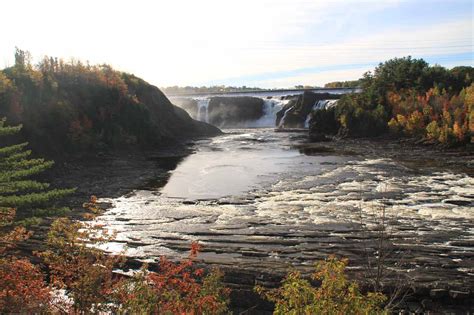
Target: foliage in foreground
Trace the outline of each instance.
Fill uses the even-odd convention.
[[[123,265],[123,257],[119,255],[110,255],[99,249],[98,246],[112,240],[114,236],[98,225],[71,220],[67,218],[59,218],[51,226],[47,240],[48,250],[36,254],[43,260],[48,271],[49,281],[45,281],[41,270],[26,259],[0,258],[0,277],[5,280],[0,283],[0,313],[42,313],[47,312],[73,314],[94,314],[105,312],[124,314],[222,314],[227,312],[229,291],[222,283],[222,273],[215,269],[206,275],[203,269],[195,268],[194,261],[200,249],[198,243],[193,243],[189,257],[176,263],[162,257],[157,272],[149,272],[145,266],[132,277],[126,277],[113,271]],[[90,202],[85,204],[88,209],[97,210],[96,198],[92,197]],[[18,233],[16,239],[20,240],[22,234]],[[11,232],[8,239],[14,239]]]
[[[383,314],[384,312],[380,305],[387,299],[382,293],[369,293],[365,295],[361,293],[356,283],[349,281],[344,273],[345,268],[347,265],[347,259],[338,260],[333,255],[326,260],[317,263],[316,270],[311,277],[314,281],[322,282],[318,287],[313,286],[308,280],[304,279],[298,271],[291,271],[282,282],[282,286],[279,288],[267,290],[259,286],[255,288],[256,292],[266,299],[275,303],[275,307],[274,314],[288,314],[292,315],[315,314]]]
[[[150,272],[144,267],[131,278],[121,280],[113,287],[112,294],[116,307],[113,312],[135,314],[139,313],[146,314],[223,314],[227,312],[230,290],[221,283],[223,275],[218,269],[213,270],[205,277],[203,269],[193,267],[193,261],[197,256],[199,248],[198,243],[193,243],[189,257],[177,264],[162,256],[160,263],[160,271],[156,273]]]
[[[27,239],[33,234],[26,230],[25,226],[39,223],[42,217],[61,213],[65,210],[54,206],[54,202],[73,191],[69,189],[50,189],[49,184],[36,181],[32,177],[41,173],[52,166],[53,162],[38,158],[30,158],[31,151],[26,149],[27,143],[19,143],[0,147],[0,280],[0,313],[41,313],[47,310],[51,301],[51,292],[39,267],[31,263],[28,259],[15,257],[11,252],[19,242]],[[5,136],[13,136],[19,133],[23,126],[6,126],[6,119],[0,119],[0,136],[3,143],[8,142]]]

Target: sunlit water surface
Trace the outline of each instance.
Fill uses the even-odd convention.
[[[382,211],[386,214],[390,242],[408,263],[407,271],[425,270],[424,279],[446,277],[453,281],[473,281],[474,269],[472,261],[474,254],[474,179],[466,175],[440,171],[426,171],[411,169],[394,160],[352,155],[345,151],[308,156],[291,147],[302,135],[297,133],[276,133],[270,129],[250,129],[245,130],[228,130],[228,134],[197,143],[197,152],[184,159],[172,173],[166,185],[155,190],[139,190],[111,201],[114,206],[99,219],[118,233],[117,242],[109,245],[110,250],[122,250],[127,244],[127,254],[146,260],[154,260],[161,255],[184,255],[192,240],[199,240],[205,249],[199,258],[208,263],[260,270],[285,270],[290,265],[305,267],[331,253],[348,257],[356,264],[363,261],[367,252],[374,251],[374,240]]]

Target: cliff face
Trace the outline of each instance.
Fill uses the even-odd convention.
[[[43,64],[39,68],[14,66],[0,71],[0,117],[7,117],[9,124],[23,124],[22,136],[36,152],[46,155],[120,149],[135,147],[154,148],[186,138],[216,135],[220,133],[219,129],[206,123],[195,121],[183,110],[173,105],[158,88],[132,75],[116,71],[107,66],[86,66],[79,64]]]
[[[248,97],[212,97],[209,102],[208,109],[209,123],[223,127],[228,127],[239,126],[248,122],[257,120],[263,116],[263,106],[264,104],[263,99],[254,97]]]
[[[139,102],[145,104],[151,119],[152,127],[158,134],[155,136],[172,139],[178,137],[184,137],[209,136],[220,134],[220,129],[204,122],[197,121],[191,118],[187,112],[181,108],[172,104],[168,98],[156,87],[147,83],[143,80],[139,80],[138,84],[128,83],[129,91],[134,92]]]

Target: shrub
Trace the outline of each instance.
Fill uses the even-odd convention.
[[[296,315],[303,314],[380,314],[387,313],[381,308],[381,304],[387,299],[382,293],[369,293],[365,295],[361,293],[356,283],[349,281],[343,271],[347,265],[347,259],[338,260],[333,256],[330,257],[324,261],[317,263],[315,273],[310,277],[315,281],[321,282],[320,287],[314,287],[308,280],[304,279],[298,271],[291,271],[282,282],[282,286],[279,288],[267,290],[259,286],[255,288],[256,292],[266,299],[275,303],[275,307],[274,314],[292,314]]]
[[[65,218],[60,218],[52,223],[47,239],[48,250],[38,254],[49,268],[50,282],[54,287],[66,290],[67,295],[73,300],[73,312],[88,313],[93,309],[97,311],[108,311],[108,293],[114,282],[113,270],[121,262],[121,256],[111,256],[94,246],[113,239],[104,229]]]
[[[148,272],[145,267],[132,278],[120,281],[113,290],[117,307],[115,311],[119,313],[162,314],[222,314],[227,312],[228,298],[230,291],[222,285],[222,273],[215,269],[204,277],[204,270],[193,266],[193,262],[199,251],[198,243],[193,243],[189,257],[182,261],[175,263],[164,257],[161,258],[159,272]]]
[[[0,311],[2,314],[19,313],[44,313],[49,309],[52,297],[51,292],[47,284],[44,280],[41,272],[38,267],[32,264],[27,260],[23,259],[7,258],[5,259],[0,259],[0,277],[1,281],[0,288]]]

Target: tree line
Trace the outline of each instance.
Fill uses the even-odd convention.
[[[392,59],[378,65],[373,73],[368,71],[358,82],[362,92],[343,96],[334,108],[314,114],[311,126],[312,133],[320,132],[359,137],[377,136],[389,133],[399,136],[415,137],[435,143],[440,143],[446,145],[461,145],[473,142],[474,128],[474,68],[466,66],[461,66],[449,69],[437,65],[431,66],[422,59],[414,59],[410,57]]]
[[[147,83],[134,75],[117,71],[108,65],[93,65],[75,60],[67,61],[51,57],[44,57],[38,64],[32,64],[30,54],[17,48],[15,54],[15,64],[0,71],[0,117],[7,117],[10,124],[22,124],[21,137],[29,141],[31,147],[44,154],[55,156],[66,153],[84,152],[96,150],[106,150],[134,146],[158,146],[187,132],[192,134],[192,124],[176,112],[174,107],[159,89]]]

